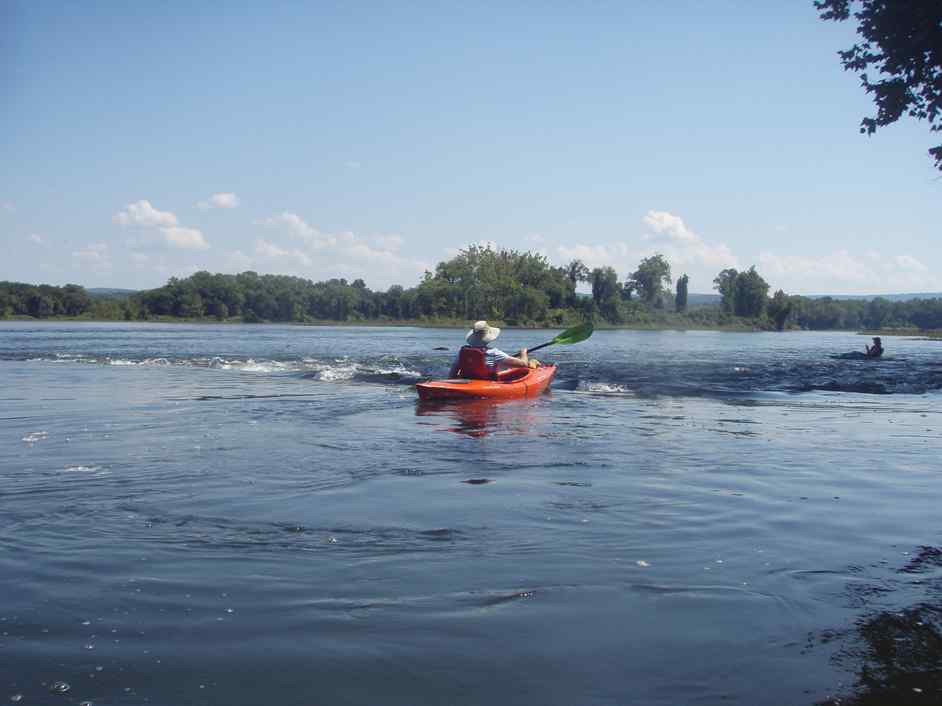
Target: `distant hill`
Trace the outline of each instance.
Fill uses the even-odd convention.
[[[139,290],[115,288],[88,288],[86,290],[89,295],[93,297],[127,296],[134,293]]]
[[[882,298],[889,301],[907,301],[915,299],[942,299],[942,291],[933,293],[905,293],[856,295],[842,294],[813,294],[800,296],[810,299],[820,299],[828,297],[835,300],[863,300],[867,301],[877,298]],[[701,305],[706,304],[719,304],[721,300],[720,294],[705,294],[689,293],[688,298],[688,303]]]
[[[934,293],[908,293],[853,295],[840,294],[832,295],[801,295],[807,298],[818,299],[829,297],[835,300],[869,300],[877,298],[881,298],[890,301],[907,301],[915,299],[938,299],[942,298],[942,293],[936,292]]]
[[[719,294],[689,293],[688,296],[688,305],[698,305],[719,304],[721,301],[721,297]]]

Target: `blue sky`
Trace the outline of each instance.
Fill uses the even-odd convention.
[[[926,124],[905,120],[869,138],[857,134],[858,121],[872,109],[855,76],[841,70],[836,52],[854,42],[853,27],[822,22],[809,2],[533,3],[271,3],[53,3],[12,1],[0,5],[0,246],[0,279],[141,288],[201,269],[295,274],[309,278],[362,277],[374,288],[416,283],[423,271],[471,242],[542,251],[558,265],[578,256],[591,265],[613,265],[623,278],[649,253],[666,253],[676,276],[688,271],[691,291],[708,291],[721,268],[755,266],[774,287],[797,293],[942,291],[942,182],[925,151],[936,142]]]

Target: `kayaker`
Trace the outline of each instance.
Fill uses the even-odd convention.
[[[449,378],[463,377],[470,378],[493,378],[501,369],[523,367],[535,368],[539,366],[539,361],[529,358],[525,347],[516,356],[512,356],[495,347],[488,346],[502,333],[500,328],[491,326],[484,320],[475,323],[466,336],[466,345],[461,348],[449,372]]]
[[[869,347],[865,345],[867,357],[876,358],[881,357],[884,351],[882,346],[881,337],[872,337],[873,345]]]

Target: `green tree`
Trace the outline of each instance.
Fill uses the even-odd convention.
[[[229,317],[229,309],[225,302],[221,301],[214,302],[213,311],[211,313],[217,320],[222,321]]]
[[[798,322],[801,328],[815,330],[840,329],[844,327],[845,311],[840,302],[828,297],[814,299],[803,298],[798,314]]]
[[[721,296],[721,308],[724,313],[730,314],[734,313],[735,303],[735,285],[739,272],[734,268],[728,268],[721,271],[714,280],[714,288],[718,291]]]
[[[784,330],[785,323],[791,313],[793,304],[791,299],[781,289],[776,291],[774,295],[768,304],[768,314],[773,321],[775,326],[778,331]]]
[[[670,265],[662,254],[655,254],[642,260],[636,271],[630,275],[630,282],[634,283],[641,299],[646,303],[650,304],[654,302],[664,289],[665,285],[669,286],[671,282]]]
[[[594,268],[590,276],[590,280],[592,288],[592,299],[599,312],[610,321],[617,322],[619,318],[618,308],[621,292],[616,271],[608,266],[600,268]]]
[[[403,313],[404,305],[404,288],[399,285],[391,285],[385,294],[382,305],[382,315],[393,320],[400,320],[408,317]]]
[[[763,315],[767,304],[767,298],[769,287],[768,283],[758,274],[753,266],[747,271],[739,273],[735,281],[734,300],[734,313],[738,316],[755,318]]]
[[[867,305],[864,317],[864,323],[868,328],[877,329],[881,328],[885,325],[892,315],[893,309],[892,303],[886,299],[881,297],[876,297],[870,301]]]
[[[549,306],[549,299],[545,293],[533,287],[524,286],[516,289],[510,300],[507,315],[509,321],[517,323],[539,322],[545,319]]]
[[[936,299],[920,299],[913,302],[913,308],[909,318],[917,327],[924,330],[942,328],[942,300]]]
[[[573,259],[565,268],[567,277],[575,288],[579,282],[588,282],[591,272],[581,259]]]
[[[91,305],[91,300],[85,289],[79,285],[71,284],[66,284],[62,292],[62,304],[64,313],[68,316],[77,316],[83,313],[89,309]]]
[[[542,312],[541,319],[545,317],[550,307],[557,308],[575,305],[575,287],[566,268],[551,267],[544,256],[534,253],[475,246],[470,246],[453,258],[437,265],[434,274],[428,272],[417,288],[415,302],[420,314],[427,316],[472,319],[484,318],[498,320],[532,320]]]
[[[682,312],[686,311],[688,298],[688,285],[689,277],[685,272],[677,281],[676,286],[675,309],[678,312]]]
[[[876,116],[862,119],[860,133],[873,134],[879,128],[896,122],[904,113],[918,120],[928,120],[931,132],[942,132],[942,3],[938,0],[816,0],[815,5],[822,19],[843,22],[853,15],[862,41],[839,53],[844,69],[859,73],[862,86],[872,96],[876,106]],[[942,171],[942,144],[928,150],[938,170]],[[873,68],[880,77],[872,81],[869,72]]]
[[[38,318],[47,318],[55,313],[55,304],[53,299],[49,296],[38,291],[31,295],[27,301],[27,308],[29,315]]]
[[[202,317],[204,310],[202,297],[196,289],[185,288],[179,298],[176,314],[179,316],[189,318],[197,318]]]

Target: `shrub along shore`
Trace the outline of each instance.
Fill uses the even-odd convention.
[[[508,327],[566,327],[591,318],[599,328],[626,328],[644,330],[866,330],[910,333],[942,329],[942,299],[891,301],[882,298],[845,300],[788,295],[780,289],[769,297],[769,285],[754,268],[740,272],[732,268],[721,271],[711,283],[720,295],[718,304],[688,304],[688,277],[685,273],[674,282],[666,259],[658,254],[644,259],[622,282],[613,267],[589,269],[579,259],[555,268],[540,254],[471,246],[451,259],[440,263],[414,287],[391,286],[385,291],[372,291],[363,280],[332,279],[316,282],[298,277],[243,272],[235,275],[198,272],[187,278],[172,278],[162,287],[137,292],[92,294],[79,285],[52,286],[0,281],[0,318],[65,320],[271,323],[461,327],[479,318]],[[591,295],[577,291],[581,284],[591,288]]]

